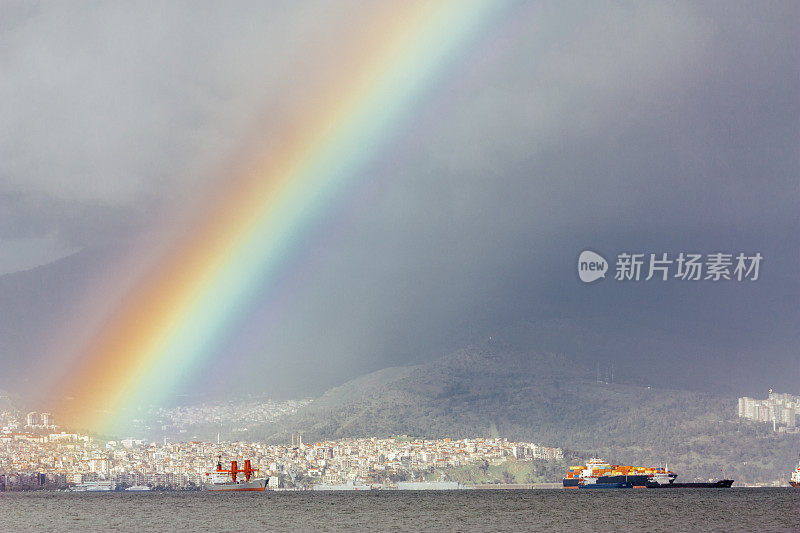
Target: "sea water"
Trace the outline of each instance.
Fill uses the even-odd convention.
[[[641,531],[800,531],[800,489],[718,489],[528,490],[483,490],[419,491],[214,493],[199,492],[81,493],[36,492],[20,493],[0,493],[0,531],[363,531]]]

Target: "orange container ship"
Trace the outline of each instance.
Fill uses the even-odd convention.
[[[612,465],[598,458],[592,458],[584,466],[571,466],[563,482],[564,488],[578,488],[582,486],[597,485],[605,486],[618,485],[622,488],[626,487],[643,488],[647,486],[649,480],[656,474],[660,474],[673,481],[678,475],[664,468],[631,466],[627,465]]]

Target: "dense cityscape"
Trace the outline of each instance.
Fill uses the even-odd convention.
[[[528,442],[512,442],[504,438],[426,439],[409,437],[345,439],[306,443],[301,434],[288,435],[285,443],[271,444],[247,438],[250,429],[295,413],[312,400],[275,401],[260,399],[222,404],[208,404],[146,410],[144,418],[136,421],[143,429],[169,432],[179,438],[146,439],[145,432],[134,437],[111,440],[65,430],[57,425],[52,413],[31,411],[25,415],[9,411],[0,413],[0,490],[65,489],[100,483],[121,490],[132,487],[171,490],[199,490],[208,480],[205,474],[213,470],[219,457],[222,462],[249,459],[262,476],[269,477],[271,489],[324,489],[339,486],[397,488],[415,481],[444,485],[445,474],[459,468],[478,465],[483,468],[508,462],[553,461],[564,459],[564,450]],[[799,433],[800,397],[770,390],[767,399],[738,398],[739,419],[768,423],[776,433]],[[194,430],[201,427],[226,427],[226,439],[193,439]]]
[[[234,438],[225,440],[251,440],[250,434],[255,427],[277,421],[283,417],[294,414],[299,409],[311,403],[310,399],[279,401],[268,399],[246,399],[248,400],[211,403],[204,403],[197,405],[152,408],[145,410],[140,417],[133,420],[133,425],[139,435],[159,441],[165,437],[174,440],[208,440],[210,431],[222,429]]]
[[[400,437],[383,439],[367,438],[311,443],[303,443],[301,434],[293,437],[294,443],[271,445],[255,442],[204,442],[150,443],[130,438],[118,441],[98,442],[86,435],[60,432],[51,434],[7,433],[0,435],[0,486],[2,490],[79,487],[88,483],[105,482],[116,488],[139,487],[174,489],[199,489],[206,481],[205,473],[213,470],[217,457],[224,461],[249,458],[262,475],[270,476],[270,488],[325,488],[336,485],[396,487],[398,482],[429,479],[445,468],[481,463],[488,465],[507,461],[554,460],[563,458],[563,450],[529,443],[510,442],[502,438],[449,439],[429,440]]]

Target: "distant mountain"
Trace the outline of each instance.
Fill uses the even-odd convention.
[[[615,333],[598,322],[554,320],[518,323],[484,341],[436,360],[415,366],[394,366],[358,378],[330,390],[314,403],[283,421],[260,428],[249,437],[284,441],[291,431],[302,431],[307,439],[408,434],[429,437],[496,435],[568,448],[586,455],[597,453],[609,461],[654,464],[667,462],[686,477],[718,477],[720,469],[743,482],[782,479],[793,466],[798,449],[796,436],[775,436],[765,425],[736,420],[736,396],[749,389],[743,383],[728,383],[731,394],[718,393],[727,378],[721,373],[716,378],[717,386],[704,392],[668,390],[682,386],[680,376],[695,368],[699,383],[713,367],[692,365],[692,358],[729,360],[714,349],[638,327]],[[104,270],[113,262],[114,250],[88,250],[32,270],[0,276],[0,388],[27,400],[35,396],[40,376],[30,369],[45,368],[59,355],[52,343],[67,317],[85,317],[79,309],[87,294],[96,290],[97,279],[109,279]],[[598,374],[607,382],[613,373],[615,383],[597,383]],[[293,370],[294,379],[302,383],[302,376]],[[755,365],[764,361],[750,356]],[[791,367],[782,373],[792,377]],[[749,373],[736,374],[743,380]]]
[[[53,335],[60,329],[65,317],[70,316],[89,289],[91,284],[111,253],[108,249],[83,251],[49,264],[29,270],[0,276],[0,361],[0,387],[29,397],[30,389],[37,386],[37,376],[31,374],[38,364],[52,359],[52,354],[47,352],[52,349]]]
[[[594,370],[557,355],[523,350],[517,345],[497,339],[459,351],[434,362],[417,366],[385,369],[359,378],[333,389],[275,429],[271,439],[284,439],[288,431],[303,431],[304,440],[405,434],[428,437],[502,436],[514,440],[530,440],[547,445],[564,447],[587,456],[597,454],[610,462],[656,465],[667,463],[685,480],[719,478],[723,473],[742,482],[781,480],[793,465],[797,451],[797,436],[778,436],[762,424],[737,421],[735,397],[597,382]]]

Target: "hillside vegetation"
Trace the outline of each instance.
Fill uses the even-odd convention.
[[[739,421],[735,414],[736,397],[594,382],[591,371],[556,355],[518,351],[499,343],[490,343],[462,350],[431,363],[412,367],[389,369],[365,376],[329,391],[314,403],[278,425],[266,427],[263,437],[283,441],[289,431],[303,431],[305,441],[340,438],[405,434],[430,438],[451,437],[497,436],[562,447],[583,457],[598,455],[613,463],[659,465],[666,463],[685,480],[733,477],[739,483],[783,481],[794,466],[799,447],[797,435],[778,435],[762,424]]]

